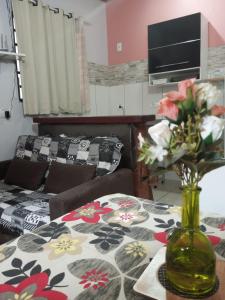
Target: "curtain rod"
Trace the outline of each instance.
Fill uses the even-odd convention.
[[[59,8],[53,8],[49,7],[49,10],[54,12],[55,13],[59,13]],[[63,10],[63,15],[69,17],[67,18],[71,18],[73,17],[73,13],[65,13]],[[39,5],[38,4],[38,0],[29,0],[29,2],[33,4],[35,6]],[[82,22],[85,23],[83,24],[89,26],[92,24],[86,21]],[[82,17],[80,16],[79,16],[74,19],[79,19]],[[19,0],[22,1],[24,0]]]

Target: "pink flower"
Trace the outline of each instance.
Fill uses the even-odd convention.
[[[165,96],[169,98],[170,101],[181,101],[185,100],[185,98],[186,96],[182,94],[178,91],[171,91],[166,93],[165,92]]]
[[[159,108],[158,109],[157,114],[160,115],[164,116],[172,120],[176,121],[178,117],[179,111],[178,107],[167,97],[160,100],[159,104]]]
[[[186,97],[187,95],[187,89],[189,88],[193,88],[193,85],[195,81],[195,78],[191,78],[193,79],[189,79],[179,82],[178,85],[178,89],[180,93]]]
[[[211,114],[215,116],[220,116],[224,114],[225,112],[225,107],[223,106],[218,105],[214,105],[211,109]]]
[[[192,88],[195,81],[195,79],[188,79],[183,81],[182,81],[178,83],[178,91],[172,91],[165,94],[166,97],[169,98],[170,101],[184,101],[186,99],[187,95],[187,90],[188,88]]]

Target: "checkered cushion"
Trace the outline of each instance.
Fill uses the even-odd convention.
[[[32,231],[42,225],[50,223],[49,208],[49,200],[53,195],[30,191],[12,185],[8,185],[0,181],[0,227],[3,227],[10,231],[15,233],[22,234],[27,232]]]
[[[75,138],[63,137],[54,138],[41,136],[24,135],[19,137],[16,148],[16,157],[19,158],[35,161],[39,161],[43,160],[50,161],[54,160],[61,163],[85,165],[90,164],[96,165],[96,175],[99,176],[111,173],[116,169],[120,162],[121,156],[121,149],[123,145],[117,137],[85,137],[83,136]]]

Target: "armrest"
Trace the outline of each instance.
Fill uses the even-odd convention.
[[[11,160],[7,160],[5,161],[1,161],[0,164],[0,180],[5,178],[5,176],[7,172],[9,166],[11,162]]]
[[[103,177],[97,177],[76,187],[75,187],[57,195],[50,199],[49,206],[50,204],[50,216],[52,220],[60,216],[85,204],[105,195],[116,193],[122,193],[132,195],[134,195],[133,172],[129,169],[121,169],[111,174],[102,176]]]

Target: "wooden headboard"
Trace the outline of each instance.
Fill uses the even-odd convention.
[[[55,118],[51,117],[47,118],[41,117],[33,119],[34,123],[38,123],[39,135],[46,135],[57,136],[61,134],[64,134],[68,136],[117,136],[124,145],[120,167],[130,168],[134,171],[135,187],[137,196],[145,198],[152,199],[151,188],[141,182],[141,177],[145,176],[148,171],[142,166],[144,165],[137,164],[137,138],[138,132],[146,133],[146,125],[150,126],[155,119],[155,116],[116,116],[114,117],[71,117],[63,118],[59,117]]]

